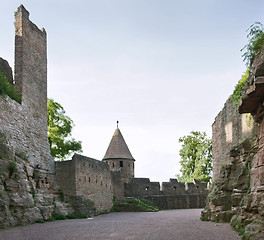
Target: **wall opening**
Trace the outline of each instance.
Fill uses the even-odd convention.
[[[120,161],[120,167],[123,167],[123,161]]]

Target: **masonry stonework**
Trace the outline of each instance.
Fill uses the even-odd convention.
[[[8,80],[21,95],[22,99],[21,105],[7,96],[0,95],[0,226],[7,226],[46,220],[50,218],[55,214],[61,214],[65,215],[73,213],[90,215],[96,212],[109,211],[113,204],[113,200],[121,201],[128,197],[138,197],[147,198],[163,208],[178,208],[201,207],[207,194],[206,186],[198,181],[194,183],[188,183],[186,190],[183,183],[179,183],[175,178],[166,183],[162,183],[162,190],[159,182],[151,182],[146,178],[134,178],[135,160],[127,146],[119,128],[115,130],[113,137],[102,161],[76,154],[70,160],[62,162],[55,162],[51,155],[47,135],[47,46],[46,33],[44,29],[40,30],[29,18],[29,13],[22,4],[15,14],[15,74],[13,79],[12,70],[4,59],[0,59],[0,71],[4,73]]]
[[[264,223],[263,219],[264,215],[264,157],[263,144],[264,134],[263,123],[264,109],[263,105],[264,97],[264,51],[261,51],[256,57],[252,65],[250,75],[242,95],[242,100],[240,104],[239,111],[234,107],[231,99],[228,99],[224,108],[217,117],[213,127],[213,164],[214,180],[209,193],[206,207],[202,214],[203,217],[213,221],[230,221],[233,226],[237,229],[244,229],[243,239],[264,239]]]
[[[50,153],[47,135],[47,68],[46,35],[45,31],[39,30],[37,26],[29,20],[29,12],[21,5],[15,14],[15,30],[16,34],[15,45],[15,73],[14,82],[12,79],[12,70],[8,70],[8,64],[2,64],[1,70],[6,74],[9,82],[13,84],[21,94],[22,100],[21,105],[7,96],[0,95],[0,206],[0,226],[7,226],[25,223],[31,223],[40,220],[46,220],[50,218],[53,213],[67,214],[73,211],[69,205],[60,201],[54,175],[55,165],[54,161]]]

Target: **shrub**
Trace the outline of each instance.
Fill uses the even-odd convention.
[[[236,106],[238,107],[239,106],[242,95],[242,91],[244,88],[246,84],[247,80],[249,76],[250,70],[250,68],[248,68],[245,73],[244,73],[239,81],[235,87],[234,91],[232,95],[232,98],[235,105]]]
[[[246,52],[241,56],[245,59],[242,59],[247,62],[245,63],[249,66],[251,66],[255,58],[255,57],[261,50],[264,46],[264,29],[263,24],[262,24],[259,22],[255,22],[255,23],[251,25],[247,31],[249,32],[247,36],[248,40],[248,44],[247,44],[240,50]]]
[[[12,99],[16,101],[21,104],[21,94],[20,94],[15,90],[14,86],[10,83],[8,81],[5,74],[1,71],[0,72],[0,94],[5,95],[7,95]]]
[[[15,162],[9,162],[8,169],[9,173],[9,177],[11,177],[16,171],[17,173],[17,166]]]

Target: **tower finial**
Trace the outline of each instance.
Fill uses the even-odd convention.
[[[117,121],[117,129],[118,127],[119,121]]]

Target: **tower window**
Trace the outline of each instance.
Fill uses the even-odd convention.
[[[123,167],[123,161],[120,161],[120,167]]]
[[[113,162],[112,167],[114,167],[114,163]]]

